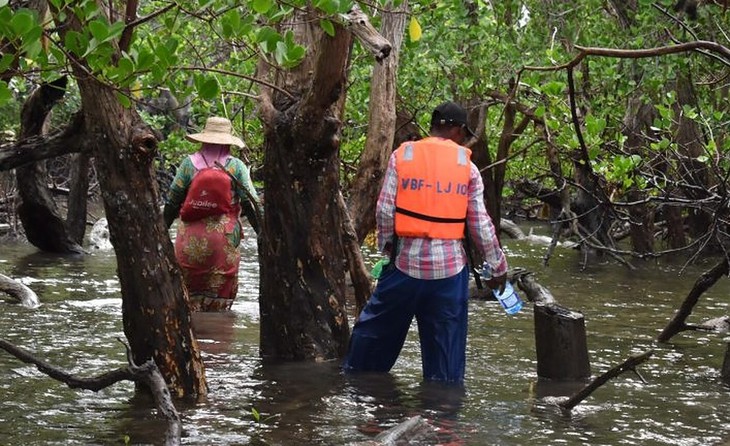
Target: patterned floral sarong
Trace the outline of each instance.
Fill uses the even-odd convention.
[[[179,222],[175,244],[175,253],[183,272],[185,283],[189,293],[192,311],[226,311],[230,308],[236,296],[238,287],[238,272],[240,260],[239,246],[241,238],[241,226],[237,218],[239,210],[237,205],[235,213],[213,216],[192,222]]]

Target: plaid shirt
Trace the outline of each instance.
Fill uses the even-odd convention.
[[[456,276],[467,263],[466,253],[461,239],[431,239],[404,237],[398,237],[398,247],[395,265],[402,272],[414,278],[432,280]],[[494,225],[485,208],[483,197],[484,186],[478,169],[473,162],[471,166],[468,193],[467,224],[472,243],[480,250],[485,260],[492,268],[492,274],[496,277],[506,274],[508,266],[503,252],[496,237]],[[390,158],[377,204],[376,215],[378,231],[378,244],[381,251],[388,254],[394,233],[395,199],[397,191],[397,183],[396,156],[394,151]],[[453,145],[451,141],[439,138],[445,143]]]

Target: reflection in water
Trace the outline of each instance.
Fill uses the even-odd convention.
[[[345,394],[367,414],[367,418],[355,428],[368,437],[374,437],[398,425],[415,416],[420,416],[431,428],[425,432],[421,431],[414,433],[423,444],[448,444],[452,445],[465,444],[454,428],[466,394],[465,389],[461,386],[435,382],[421,382],[412,387],[390,374],[363,372],[345,374],[344,378],[346,383]]]
[[[223,312],[195,312],[191,315],[193,330],[202,351],[213,359],[230,352],[231,344],[234,338],[234,326],[236,319],[236,313],[229,311]]]

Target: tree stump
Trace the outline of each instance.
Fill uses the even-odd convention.
[[[555,303],[543,303],[537,302],[534,307],[534,316],[537,362],[537,373],[540,378],[563,381],[580,380],[589,378],[591,373],[586,340],[585,324],[583,314],[571,311]]]

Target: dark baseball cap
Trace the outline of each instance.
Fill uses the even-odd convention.
[[[435,124],[455,126],[463,126],[469,136],[476,137],[473,131],[467,126],[467,114],[466,110],[456,103],[451,101],[447,101],[437,106],[432,113],[431,125]]]

